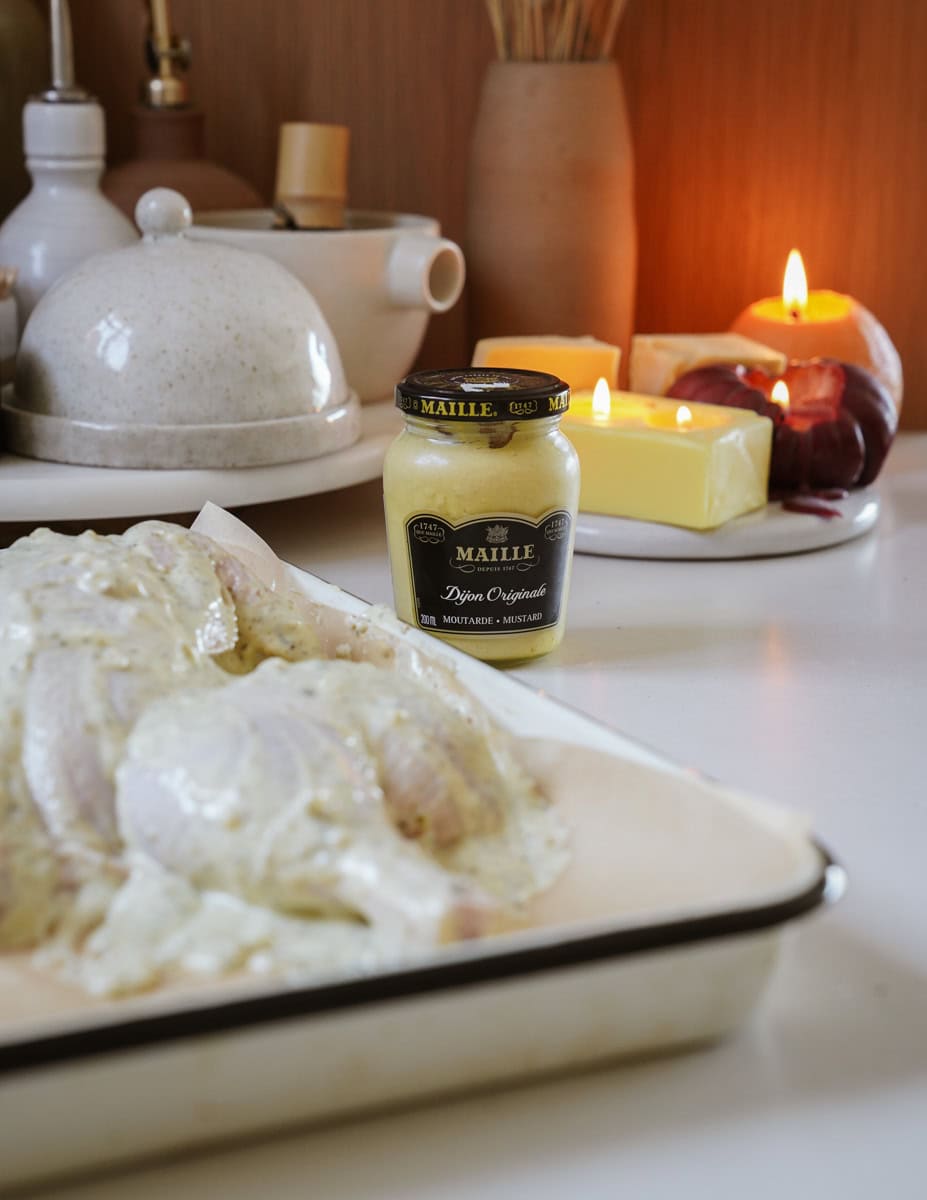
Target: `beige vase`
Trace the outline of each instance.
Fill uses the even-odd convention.
[[[472,337],[551,333],[569,335],[589,334],[621,346],[625,364],[632,329],[636,279],[636,230],[633,185],[633,149],[622,82],[615,62],[552,63],[499,62],[491,64],[484,79],[472,143],[469,173],[467,252]]]

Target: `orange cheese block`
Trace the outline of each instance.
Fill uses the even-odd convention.
[[[621,352],[619,348],[591,337],[568,337],[556,335],[534,335],[487,338],[480,340],[476,345],[472,361],[472,366],[535,370],[554,374],[567,383],[574,390],[594,387],[599,378],[604,377],[611,388],[616,387]]]
[[[760,367],[777,376],[784,370],[787,360],[783,353],[739,334],[729,332],[717,334],[675,334],[635,335],[632,339],[630,362],[630,390],[636,393],[659,396],[665,395],[678,377],[691,370],[714,363],[739,364],[750,367]]]

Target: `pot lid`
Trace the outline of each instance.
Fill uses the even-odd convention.
[[[141,196],[134,215],[144,237],[135,245],[89,257],[45,294],[26,324],[18,355],[14,407],[17,412],[121,431],[141,443],[146,428],[189,430],[183,462],[127,462],[120,454],[113,436],[90,457],[70,457],[66,461],[93,461],[108,465],[246,465],[311,456],[312,440],[293,443],[294,424],[333,424],[325,419],[352,402],[335,339],[313,296],[291,273],[270,258],[218,242],[198,242],[185,236],[193,217],[187,199],[173,190],[158,188]],[[260,430],[264,450],[241,461],[206,462],[189,448],[196,429],[249,431]],[[277,423],[290,448],[267,449]],[[40,447],[25,451],[46,458]]]

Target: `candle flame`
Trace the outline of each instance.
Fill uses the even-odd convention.
[[[770,397],[773,402],[777,404],[786,412],[788,412],[790,403],[789,389],[785,381],[780,379],[773,386]]]
[[[686,405],[682,403],[677,410],[676,415],[676,419],[677,427],[684,428],[691,424],[692,420],[692,413],[690,408]]]
[[[792,249],[789,254],[783,280],[782,296],[784,306],[795,319],[801,318],[806,312],[808,301],[808,291],[807,278],[801,254],[797,249]]]
[[[610,414],[611,406],[611,396],[609,386],[606,378],[600,377],[595,386],[592,399],[592,413],[597,416],[606,417]]]

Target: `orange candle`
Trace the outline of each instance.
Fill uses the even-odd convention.
[[[828,357],[860,366],[869,371],[886,386],[899,411],[902,403],[903,381],[900,357],[886,330],[874,315],[851,296],[829,290],[809,291],[803,262],[800,253],[793,249],[789,256],[784,277],[782,295],[756,301],[741,313],[731,326],[732,330],[787,354],[791,359],[806,360],[815,357]]]

